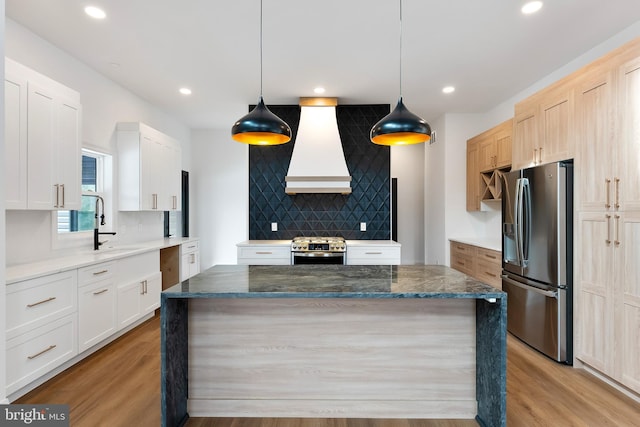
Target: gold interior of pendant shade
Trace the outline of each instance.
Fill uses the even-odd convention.
[[[422,133],[404,132],[397,132],[399,133],[380,134],[370,139],[376,144],[389,146],[418,144],[426,142],[430,140],[430,136]]]
[[[238,142],[255,145],[278,145],[286,143],[291,139],[288,135],[266,132],[246,132],[233,135],[233,139]]]
[[[332,106],[334,107],[338,105],[338,97],[300,97],[299,106]]]

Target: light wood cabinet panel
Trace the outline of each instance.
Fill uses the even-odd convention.
[[[509,120],[502,125],[500,130],[495,134],[496,156],[496,168],[501,169],[510,167],[512,160],[512,137],[513,121]]]
[[[451,267],[490,285],[500,289],[502,288],[501,279],[502,261],[500,252],[455,241],[451,241],[450,246],[450,261]]]
[[[612,196],[614,205],[620,204],[621,211],[640,210],[640,84],[640,57],[624,64],[620,69],[618,92],[620,119],[621,119],[619,141],[620,145],[619,152],[619,157],[616,169],[616,175],[613,181],[613,192]]]
[[[467,144],[467,167],[466,174],[467,172],[466,183],[466,211],[480,211],[480,171],[478,162],[479,160],[479,145],[477,141],[469,140]]]
[[[513,127],[512,169],[516,170],[535,165],[537,152],[533,152],[536,146],[536,142],[539,141],[538,132],[538,118],[536,105],[530,105],[536,101],[528,100],[524,102],[516,104]]]

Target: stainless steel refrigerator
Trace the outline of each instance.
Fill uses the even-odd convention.
[[[529,345],[559,362],[572,364],[572,344],[573,226],[573,161],[563,161],[505,173],[502,182],[503,263],[502,288],[508,295],[508,331]]]

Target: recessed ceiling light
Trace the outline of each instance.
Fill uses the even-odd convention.
[[[542,8],[543,4],[543,1],[539,1],[535,0],[537,1],[531,1],[526,3],[522,6],[521,11],[524,14],[530,14],[534,13],[538,11]]]
[[[442,89],[443,94],[444,93],[447,94],[451,93],[455,91],[455,87],[451,86],[447,86]]]
[[[184,87],[179,89],[179,92],[184,95],[188,95],[192,94],[192,93],[191,89]]]
[[[314,89],[314,93],[318,94],[322,94],[326,91],[324,87],[317,87],[315,88]]]
[[[88,6],[84,8],[85,13],[91,17],[95,19],[102,19],[106,18],[106,14],[105,11],[97,7],[93,6]]]

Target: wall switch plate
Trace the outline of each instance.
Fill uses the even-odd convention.
[[[278,231],[278,223],[276,222],[272,222],[271,225],[271,231],[273,232]]]
[[[360,231],[365,232],[366,230],[366,222],[361,222],[360,225]]]

